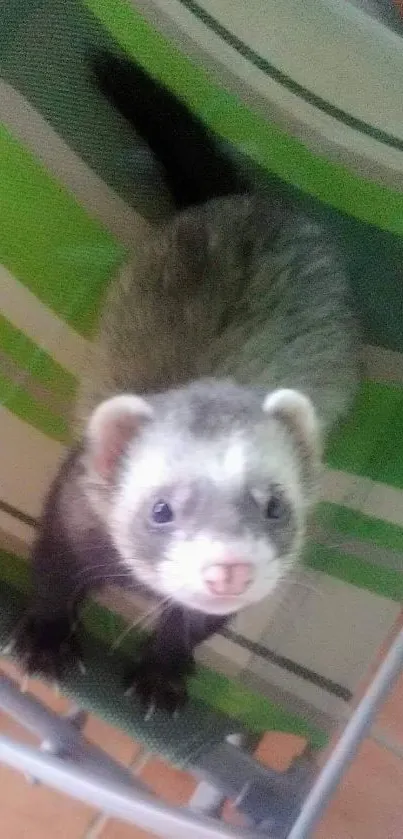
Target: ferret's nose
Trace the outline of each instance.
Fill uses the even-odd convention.
[[[223,596],[234,596],[242,594],[249,586],[253,578],[253,566],[249,563],[229,562],[231,563],[218,563],[207,565],[203,570],[203,579],[206,585],[212,594]]]

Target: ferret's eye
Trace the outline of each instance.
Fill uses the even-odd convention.
[[[273,520],[277,520],[281,518],[284,512],[284,503],[280,496],[272,495],[266,507],[266,518]]]
[[[153,523],[160,525],[168,524],[174,520],[174,514],[170,505],[166,502],[161,500],[155,503],[152,509],[151,515]]]

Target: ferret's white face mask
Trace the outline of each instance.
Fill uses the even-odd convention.
[[[180,436],[157,416],[149,402],[134,396],[120,396],[102,403],[92,416],[88,429],[88,449],[89,467],[108,499],[104,512],[112,538],[124,565],[133,572],[133,577],[163,598],[209,614],[230,614],[271,595],[299,556],[308,511],[313,499],[318,463],[317,425],[313,407],[305,396],[293,390],[278,390],[267,395],[254,424],[233,423],[225,432],[196,437],[182,428]]]

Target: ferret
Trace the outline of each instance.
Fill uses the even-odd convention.
[[[77,410],[77,439],[49,491],[33,553],[34,597],[16,647],[28,672],[56,673],[77,655],[71,623],[86,594],[110,583],[152,595],[161,605],[161,617],[130,677],[141,700],[172,711],[186,700],[186,680],[192,671],[194,647],[222,628],[236,612],[272,595],[300,555],[309,514],[316,497],[323,439],[350,406],[358,381],[357,335],[342,258],[327,232],[293,206],[248,181],[215,136],[176,97],[125,56],[102,54],[91,60],[97,85],[147,144],[159,164],[174,205],[172,216],[156,227],[107,295],[89,371],[81,385]]]

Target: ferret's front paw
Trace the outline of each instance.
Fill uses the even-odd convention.
[[[151,716],[154,710],[163,710],[172,714],[180,709],[186,704],[188,697],[187,680],[194,667],[194,663],[191,657],[179,661],[174,665],[163,665],[145,657],[129,674],[127,679],[128,687],[127,694],[134,694],[139,698],[145,709],[147,716]]]
[[[11,643],[11,651],[18,659],[25,672],[29,675],[41,675],[54,680],[60,679],[69,668],[80,663],[80,652],[77,640],[73,633],[69,618],[65,617],[47,620],[32,613],[28,613],[18,626]]]

